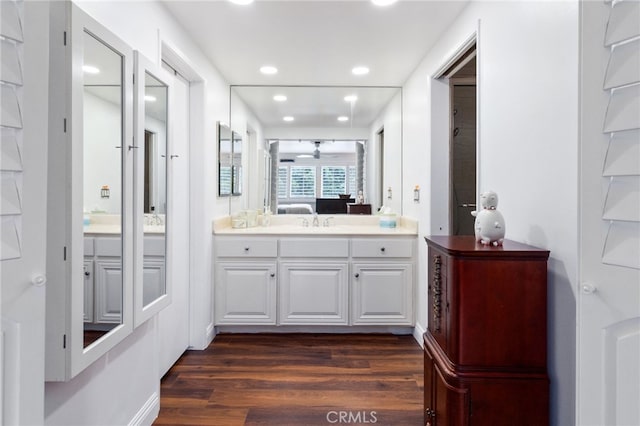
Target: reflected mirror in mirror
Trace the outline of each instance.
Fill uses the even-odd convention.
[[[373,214],[383,205],[402,215],[402,91],[400,87],[286,86],[238,86],[231,89],[231,125],[235,128],[260,128],[262,140],[257,145],[266,147],[271,167],[251,168],[244,177],[247,203],[250,209],[270,208],[273,213],[327,212],[338,213],[333,207],[318,209],[317,204],[341,204],[340,213],[347,203],[357,200],[359,190],[363,191],[364,204],[369,204]],[[259,123],[243,122],[249,116],[254,116]],[[269,170],[269,183],[264,183]],[[264,191],[254,195],[249,191]],[[263,201],[265,205],[251,205]]]
[[[167,146],[168,86],[146,71],[144,77],[144,122],[139,124],[144,127],[144,136],[143,185],[144,189],[143,214],[143,229],[144,233],[143,246],[143,308],[166,294],[166,250],[167,198]]]
[[[242,195],[242,138],[240,134],[234,131],[232,133],[232,165],[233,169],[232,178],[232,195]]]
[[[232,191],[232,136],[230,128],[226,124],[218,122],[218,196],[227,196],[231,195]]]
[[[84,347],[89,346],[122,323],[123,289],[122,258],[123,241],[122,234],[123,212],[122,169],[124,153],[123,128],[123,58],[108,46],[88,33],[84,32],[83,68],[84,74],[83,109],[83,199],[84,236],[101,242],[95,244],[96,250],[84,253]]]

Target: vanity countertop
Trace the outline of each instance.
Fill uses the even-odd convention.
[[[119,235],[121,232],[121,228],[119,225],[103,224],[91,224],[83,227],[84,233],[86,235]],[[145,225],[143,229],[144,234],[155,235],[163,235],[165,232],[165,227],[163,226]]]
[[[316,227],[312,226],[313,216],[309,215],[276,215],[271,218],[270,226],[259,226],[244,228],[233,228],[229,216],[213,220],[213,234],[218,235],[275,235],[316,236],[320,235],[363,236],[414,236],[418,234],[417,221],[404,217],[398,217],[398,225],[394,228],[383,228],[379,226],[379,216],[352,216],[348,215],[342,216],[318,215],[320,225]],[[327,217],[331,217],[329,226],[323,226],[323,222]],[[303,226],[302,217],[308,221],[309,226]]]

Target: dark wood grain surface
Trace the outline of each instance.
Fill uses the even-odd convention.
[[[155,425],[322,425],[336,424],[419,425],[422,421],[423,383],[423,352],[412,336],[397,336],[385,334],[226,334],[218,336],[206,351],[187,351],[165,376],[161,384],[161,410]]]

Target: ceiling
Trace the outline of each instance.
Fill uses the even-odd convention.
[[[230,85],[337,86],[401,86],[440,36],[466,5],[467,1],[402,0],[388,7],[377,7],[368,0],[331,0],[323,1],[301,0],[257,0],[246,7],[223,0],[163,0],[164,4]],[[261,121],[273,120],[262,113],[275,107],[273,103],[251,103],[249,97],[244,99]],[[350,69],[361,64],[371,69],[368,75],[354,76]],[[258,71],[263,64],[278,67],[278,74],[264,75]],[[370,113],[372,107],[380,112],[380,105],[366,106],[363,98],[358,108]],[[339,96],[335,108],[344,110],[344,98]],[[296,110],[292,109],[286,114],[296,116]],[[282,124],[280,112],[277,121]],[[317,102],[319,96],[317,92],[314,97]]]

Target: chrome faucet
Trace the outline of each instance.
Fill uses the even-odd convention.
[[[298,217],[302,222],[302,226],[304,227],[308,227],[309,225],[309,223],[307,219],[303,217]]]
[[[318,227],[319,225],[319,220],[318,215],[319,214],[315,213],[313,215],[313,223],[312,221],[313,227]]]
[[[335,218],[333,217],[328,217],[324,219],[323,224],[324,227],[329,227],[330,225],[330,220]]]

